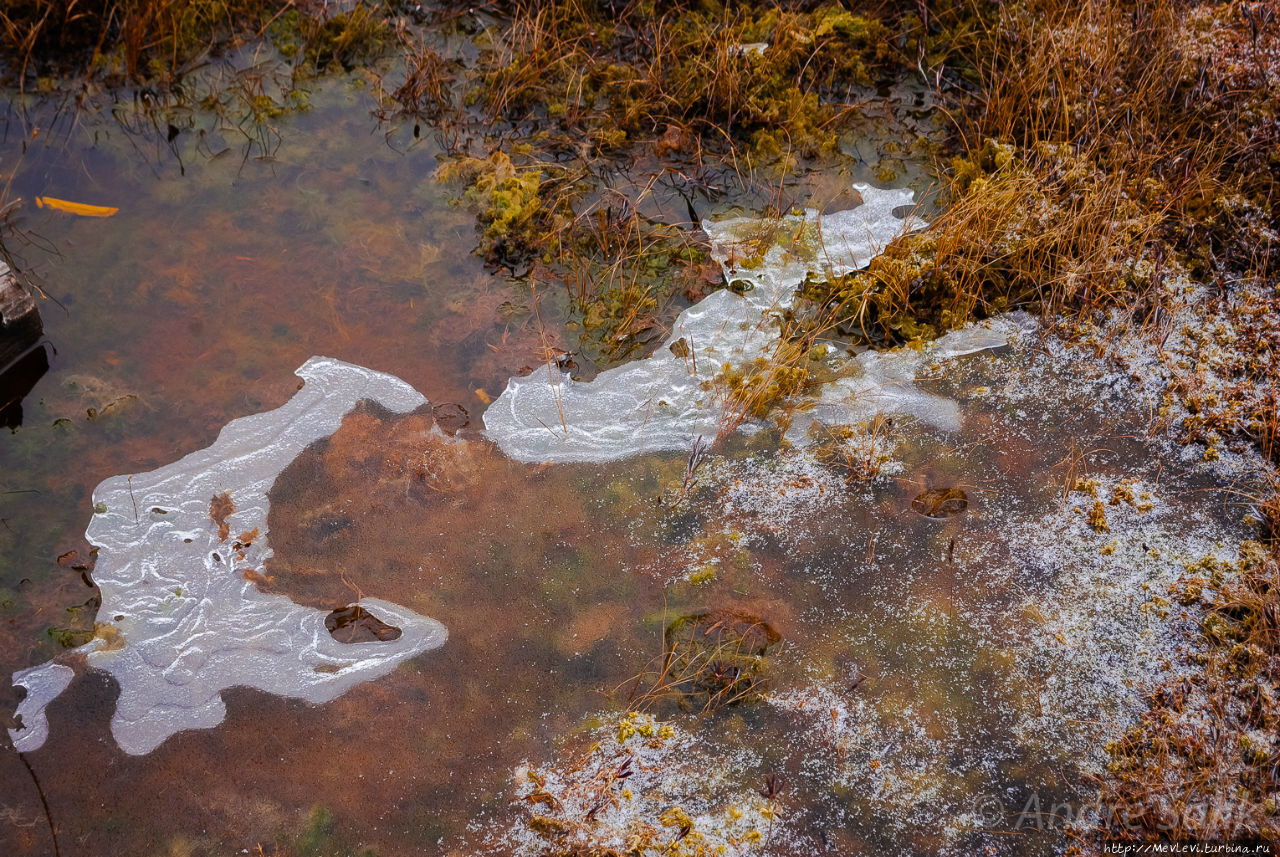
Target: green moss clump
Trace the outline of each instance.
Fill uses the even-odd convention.
[[[746,419],[763,419],[782,401],[800,392],[808,379],[810,368],[794,348],[786,348],[785,344],[773,358],[757,358],[744,366],[739,367],[725,363],[710,384],[725,396],[730,410]]]
[[[665,128],[692,130],[715,144],[744,139],[760,159],[774,159],[792,151],[808,156],[835,149],[835,124],[853,87],[873,88],[904,62],[895,33],[878,18],[854,14],[832,3],[805,12],[752,4],[727,9],[717,4],[602,4],[558,0],[530,9],[516,2],[497,6],[509,18],[504,28],[487,30],[481,40],[480,69],[467,100],[501,118],[518,121],[534,113],[567,133],[585,133],[597,149],[605,151],[653,137]]]
[[[334,64],[349,70],[360,63],[381,55],[388,45],[391,30],[380,2],[368,5],[362,0],[352,7],[331,17],[302,16],[296,20],[300,28],[301,43],[306,61],[315,69],[322,70]]]
[[[447,162],[437,169],[436,176],[441,181],[467,184],[462,198],[476,206],[489,248],[499,245],[514,248],[533,248],[549,225],[539,216],[543,211],[541,191],[545,175],[538,169],[518,169],[504,152],[496,151],[487,159],[462,157]]]

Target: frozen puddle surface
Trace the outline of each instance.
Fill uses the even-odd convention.
[[[614,716],[587,720],[564,740],[552,760],[513,770],[509,808],[475,824],[483,853],[537,855],[550,846],[603,853],[641,840],[658,852],[682,835],[683,853],[755,854],[767,841],[787,843],[788,853],[1059,854],[1099,812],[1094,784],[1108,762],[1105,746],[1139,716],[1151,687],[1188,670],[1183,648],[1196,621],[1172,594],[1188,567],[1207,557],[1231,560],[1246,532],[1227,508],[1230,482],[1214,462],[1187,467],[1148,419],[1159,393],[1081,353],[1063,350],[1026,331],[1006,350],[944,364],[919,351],[877,358],[916,368],[900,380],[930,392],[928,416],[900,411],[880,428],[878,474],[866,472],[858,450],[842,451],[843,435],[816,439],[807,447],[747,452],[753,441],[704,462],[676,508],[697,523],[645,572],[663,580],[673,603],[750,612],[775,626],[785,642],[770,658],[768,682],[758,698],[709,715],[671,698],[643,700],[642,735]],[[635,528],[636,551],[670,533]],[[771,775],[785,785],[768,798]],[[957,422],[932,418],[943,407]]]
[[[483,415],[487,433],[508,456],[521,461],[595,462],[619,459],[640,453],[690,449],[698,437],[716,437],[723,418],[723,403],[709,384],[724,366],[740,367],[769,354],[778,341],[778,330],[769,315],[789,307],[797,288],[810,272],[840,275],[863,267],[897,235],[926,225],[914,216],[899,217],[895,212],[913,203],[910,190],[882,190],[866,185],[854,185],[863,202],[859,207],[823,216],[813,209],[771,223],[748,217],[704,224],[714,255],[743,295],[724,288],[679,314],[670,337],[650,357],[607,370],[588,382],[580,382],[550,365],[524,378],[514,378]],[[737,267],[738,259],[750,259],[750,267]]]
[[[297,370],[306,385],[282,408],[231,422],[212,446],[150,473],[111,478],[98,487],[88,537],[100,550],[93,576],[103,592],[96,639],[78,652],[121,686],[111,730],[123,751],[145,755],[176,732],[221,723],[224,691],[239,685],[322,704],[446,640],[442,624],[387,600],[361,598],[376,640],[339,643],[329,609],[356,585],[447,619],[450,649],[379,685],[379,697],[342,715],[361,729],[387,715],[412,738],[370,741],[387,795],[416,794],[430,780],[432,813],[450,814],[450,835],[397,840],[387,853],[759,853],[786,843],[792,853],[1059,854],[1091,816],[1107,743],[1138,716],[1150,687],[1187,669],[1182,636],[1197,620],[1174,595],[1180,576],[1207,556],[1229,561],[1246,535],[1230,486],[1252,463],[1240,457],[1198,462],[1169,442],[1158,419],[1161,386],[1063,345],[1018,313],[967,326],[920,348],[828,356],[829,381],[796,404],[787,428],[764,424],[689,462],[693,441],[721,434],[721,408],[706,384],[722,367],[769,356],[778,336],[769,314],[785,306],[808,271],[858,268],[899,230],[917,225],[892,214],[910,195],[861,187],[863,206],[818,220],[812,212],[783,221],[783,243],[749,219],[706,225],[726,267],[755,252],[743,294],[723,289],[682,314],[669,341],[653,355],[580,383],[562,375],[515,378],[484,415],[486,433],[507,456],[464,434],[447,438],[423,411],[427,401],[398,378],[320,357]],[[738,643],[699,657],[710,672],[672,683],[670,629],[723,627],[765,627],[772,642],[744,662]],[[72,680],[71,665],[55,661],[14,675],[26,692],[13,742],[22,751],[38,748],[50,730],[43,710]],[[330,780],[372,825],[395,800],[359,804],[369,777]],[[341,738],[323,714],[310,751],[341,759]],[[702,711],[715,682],[751,686],[734,705]],[[216,739],[256,725],[250,715],[206,736]],[[276,558],[267,544],[269,490]],[[416,716],[424,699],[441,718]],[[1051,819],[1034,808],[1069,808]]]
[[[297,370],[306,385],[283,407],[229,422],[213,445],[151,472],[107,479],[94,491],[95,512],[86,537],[100,549],[93,575],[102,595],[97,638],[81,649],[91,667],[109,672],[120,684],[120,696],[111,726],[116,741],[128,754],[146,754],[179,730],[215,727],[226,716],[221,691],[239,685],[318,703],[332,700],[357,684],[385,675],[406,659],[443,644],[447,635],[442,624],[386,601],[363,598],[358,605],[401,633],[393,639],[340,644],[325,626],[329,613],[260,592],[251,580],[271,554],[267,539],[267,494],[278,474],[312,442],[332,434],[357,401],[371,400],[394,412],[409,412],[427,403],[421,395],[395,377],[318,356]],[[19,672],[13,680],[29,690],[20,708],[24,727],[9,731],[17,749],[27,751],[40,747],[48,733],[42,709],[70,682],[70,668],[54,663]]]

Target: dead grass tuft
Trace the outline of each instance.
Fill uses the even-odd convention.
[[[1203,282],[1257,279],[1278,268],[1280,245],[1275,232],[1280,125],[1273,106],[1280,97],[1280,33],[1235,3],[1192,7],[1166,0],[1137,7],[1100,2],[1066,4],[1056,0],[1029,0],[990,7],[975,1],[933,22],[939,36],[955,31],[947,63],[936,68],[938,84],[951,83],[949,108],[962,154],[943,170],[947,207],[928,232],[903,237],[866,271],[810,286],[805,295],[839,316],[841,332],[869,343],[892,343],[933,337],[968,320],[1017,306],[1087,318],[1100,309],[1137,304],[1154,313],[1164,281],[1183,272]]]
[[[34,80],[43,88],[57,86],[60,78],[98,77],[110,82],[172,82],[204,57],[269,35],[281,53],[319,71],[335,63],[348,68],[380,54],[391,41],[391,0],[361,0],[353,4],[334,5],[318,0],[17,0],[0,8],[0,71],[24,87]]]
[[[675,704],[681,710],[705,713],[755,699],[765,689],[768,654],[782,638],[764,619],[732,611],[714,610],[677,618],[664,630],[664,654],[632,681],[627,706],[634,711],[646,712]]]

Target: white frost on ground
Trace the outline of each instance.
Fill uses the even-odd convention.
[[[1150,689],[1188,668],[1180,654],[1179,609],[1171,593],[1188,566],[1207,556],[1228,558],[1222,544],[1240,541],[1188,497],[1175,498],[1152,483],[1099,478],[1095,491],[1105,509],[1108,530],[1099,533],[1087,520],[1093,495],[1078,491],[1070,493],[1066,507],[1028,520],[1008,521],[1006,543],[1021,576],[1051,582],[1028,594],[1016,608],[1029,621],[1000,627],[986,617],[987,632],[1005,636],[1005,646],[1015,653],[1033,703],[1018,718],[1015,729],[1020,740],[1099,774],[1104,760],[1097,735],[1119,735],[1145,707],[1145,698]],[[1111,504],[1119,486],[1136,498]]]
[[[849,649],[872,658],[892,657],[894,689],[879,694],[875,678],[857,690],[823,675],[777,690],[766,701],[793,717],[803,738],[797,748],[802,769],[834,791],[852,795],[851,823],[868,822],[867,811],[888,829],[934,831],[938,853],[967,853],[977,832],[1009,830],[1028,801],[1025,794],[1004,788],[1001,770],[1027,764],[1100,775],[1106,760],[1102,745],[1125,730],[1145,708],[1145,696],[1153,687],[1188,670],[1177,628],[1185,626],[1171,592],[1187,566],[1205,556],[1226,557],[1221,540],[1230,538],[1221,525],[1185,502],[1174,502],[1154,485],[1132,482],[1125,487],[1154,501],[1106,505],[1110,532],[1095,532],[1079,491],[1061,510],[1002,509],[995,524],[999,534],[971,532],[965,542],[984,546],[964,559],[963,586],[951,609],[899,580],[907,590],[897,604],[883,603],[847,624]],[[751,484],[753,497],[767,497],[792,485],[795,466],[738,477],[737,485]],[[1098,480],[1098,493],[1106,503],[1120,480]],[[806,513],[783,502],[780,522]],[[817,505],[819,494],[798,491],[792,499]],[[1005,807],[1006,815],[989,816],[993,806]],[[994,731],[976,732],[975,721]],[[989,813],[981,824],[973,814]]]
[[[1008,831],[1028,802],[1027,795],[1006,787],[1008,769],[1103,773],[1105,741],[1121,734],[1145,708],[1149,690],[1190,670],[1184,648],[1196,620],[1172,593],[1188,566],[1208,556],[1231,560],[1244,528],[1224,522],[1215,494],[1205,495],[1207,474],[1184,479],[1174,466],[1179,450],[1156,429],[1142,446],[1152,457],[1114,461],[1106,455],[1065,494],[1062,471],[1001,474],[965,448],[1003,436],[1019,437],[1052,461],[1071,453],[1043,443],[1077,444],[1083,456],[1135,431],[1121,416],[1142,426],[1160,392],[1080,349],[1061,351],[1054,338],[1024,340],[1013,354],[987,357],[958,383],[981,401],[985,420],[955,434],[917,425],[912,434],[931,434],[985,490],[969,492],[975,505],[950,525],[938,521],[935,531],[957,536],[952,590],[938,589],[937,541],[892,521],[911,511],[883,498],[868,527],[889,527],[874,561],[867,531],[840,534],[849,506],[873,502],[875,491],[846,485],[816,459],[812,446],[735,460],[714,459],[699,470],[694,491],[712,491],[707,531],[732,533],[738,543],[754,549],[773,543],[793,553],[818,535],[831,540],[831,559],[802,553],[803,573],[831,594],[827,608],[813,607],[804,621],[838,621],[842,591],[857,585],[866,604],[849,612],[841,648],[882,667],[896,684],[880,695],[874,679],[858,691],[822,672],[779,688],[767,701],[798,723],[800,763],[805,772],[851,800],[848,824],[867,824],[869,810],[878,829],[937,832],[929,847],[945,853],[969,853],[981,831]],[[1060,422],[1077,428],[1054,439],[1045,433]],[[988,817],[993,805],[1009,810],[1008,816]],[[1063,795],[1047,792],[1038,797],[1049,803]]]
[[[748,747],[726,753],[673,723],[657,723],[648,715],[633,713],[609,716],[602,725],[575,739],[552,764],[539,768],[524,764],[513,773],[513,805],[520,807],[516,821],[506,814],[490,823],[478,819],[470,825],[471,833],[484,836],[479,853],[534,857],[554,848],[556,853],[662,855],[703,854],[737,855],[760,852],[770,838],[795,842],[795,834],[777,805],[747,785],[749,774],[760,767],[760,758]]]
[[[97,622],[115,627],[108,644],[101,636],[80,649],[91,667],[109,672],[121,686],[111,731],[123,750],[145,755],[178,731],[216,726],[226,716],[221,691],[240,685],[316,703],[328,702],[360,683],[385,675],[406,659],[443,644],[448,634],[441,623],[386,601],[369,598],[358,603],[403,633],[395,640],[342,644],[325,629],[326,611],[298,605],[285,596],[263,594],[242,572],[259,569],[272,553],[267,544],[268,492],[278,475],[312,442],[332,434],[357,402],[368,399],[403,414],[427,403],[420,394],[395,377],[331,359],[314,357],[296,372],[307,383],[281,408],[231,421],[211,446],[151,472],[107,479],[94,491],[95,513],[85,536],[100,549],[92,576],[103,596]],[[42,744],[43,707],[57,694],[41,683],[23,703],[24,728],[13,736],[27,750]],[[232,535],[222,540],[209,512],[212,498],[228,491],[236,509],[227,519]],[[17,673],[14,683],[26,683],[42,672]],[[238,548],[237,534],[258,532]],[[67,675],[54,665],[59,682]]]

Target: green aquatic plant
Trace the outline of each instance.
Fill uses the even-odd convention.
[[[378,857],[374,848],[354,848],[340,835],[335,817],[332,811],[321,805],[315,805],[309,812],[306,820],[293,835],[277,837],[274,846],[273,857]]]
[[[541,194],[544,182],[544,173],[536,168],[518,167],[507,154],[499,150],[484,159],[461,156],[444,162],[435,172],[437,180],[463,187],[462,199],[477,209],[485,241],[481,246],[488,257],[495,260],[524,257],[536,251],[542,237],[552,228],[552,210],[544,206]]]

